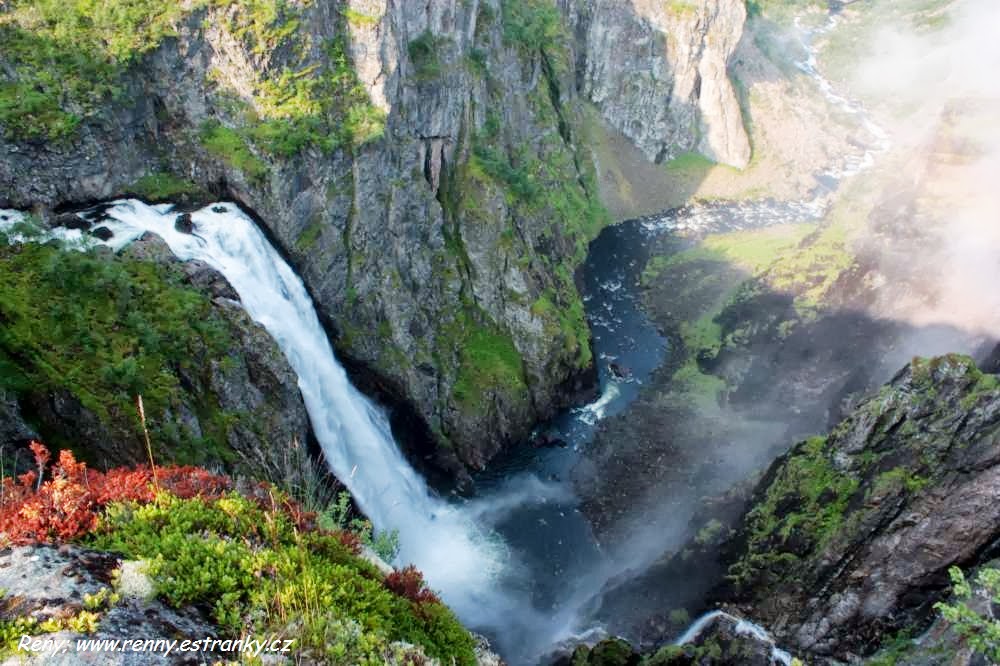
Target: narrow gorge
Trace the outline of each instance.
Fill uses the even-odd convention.
[[[274,663],[661,666],[672,664],[990,664],[1000,659],[998,600],[1000,352],[997,142],[1000,11],[988,0],[201,0],[162,5],[148,0],[14,0],[0,4],[0,371],[0,588],[0,658],[15,663],[95,663],[78,639],[216,639],[200,654],[95,655],[121,664],[249,658],[223,641],[291,639]]]

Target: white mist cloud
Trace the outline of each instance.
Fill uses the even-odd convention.
[[[873,313],[923,327],[941,325],[974,335],[995,336],[1000,333],[1000,294],[994,286],[1000,282],[1000,140],[1000,3],[995,0],[965,0],[953,3],[941,16],[946,18],[943,27],[929,28],[913,24],[881,28],[867,50],[871,55],[855,70],[855,90],[864,97],[880,100],[891,110],[891,118],[885,121],[899,154],[908,155],[898,179],[912,204],[912,218],[900,222],[899,233],[921,239],[918,244],[907,240],[908,255],[895,267],[882,266],[888,282]],[[928,345],[927,336],[917,336],[912,353],[937,353],[946,349],[947,339]],[[886,179],[877,166],[873,177]],[[907,283],[904,288],[892,281],[896,278]]]

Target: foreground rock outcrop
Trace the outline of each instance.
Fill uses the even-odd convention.
[[[3,660],[2,664],[114,664],[122,666],[153,663],[176,664],[197,664],[214,651],[209,649],[202,653],[177,653],[172,657],[161,652],[105,651],[76,651],[77,640],[110,641],[132,639],[169,642],[181,635],[196,640],[218,638],[218,630],[195,608],[173,610],[153,597],[151,582],[136,568],[137,562],[125,563],[113,554],[67,545],[59,547],[50,546],[9,548],[0,553],[0,584],[5,592],[1,620],[11,626],[13,646],[5,644],[4,652],[16,647],[24,635],[37,642],[38,650],[24,650]],[[117,584],[121,591],[112,603],[110,594],[124,571],[129,571],[124,584]],[[38,633],[30,627],[36,622],[40,625],[48,623],[50,631]],[[19,617],[23,634],[16,632]],[[216,653],[215,658],[224,659],[226,654]]]
[[[11,657],[7,663],[204,663],[211,660],[293,663],[501,665],[485,641],[470,634],[426,584],[415,566],[394,570],[364,545],[371,542],[370,531],[349,532],[342,516],[339,524],[307,511],[289,495],[269,483],[244,483],[191,466],[121,467],[102,472],[87,468],[64,449],[55,459],[43,445],[34,443],[36,470],[17,479],[4,479],[0,511],[0,580],[4,592],[0,610],[0,658]]]
[[[935,602],[942,600],[950,588],[949,567],[967,568],[989,556],[1000,533],[1000,451],[995,435],[1000,423],[1000,391],[997,376],[982,374],[967,357],[950,356],[912,362],[881,392],[863,403],[827,437],[808,440],[774,463],[757,488],[750,508],[728,550],[732,561],[730,576],[736,593],[753,605],[754,616],[764,621],[794,651],[845,660],[872,653],[889,635],[927,625]]]
[[[994,615],[987,598],[992,594],[975,572],[996,567],[997,541],[1000,537],[1000,447],[995,436],[1000,426],[1000,377],[980,371],[969,357],[951,355],[929,359],[915,359],[879,392],[860,403],[827,437],[810,437],[776,460],[751,492],[735,492],[729,499],[720,498],[693,521],[702,526],[695,536],[643,572],[636,572],[607,591],[604,610],[616,613],[617,630],[640,638],[645,657],[629,647],[615,664],[652,663],[660,642],[681,636],[691,613],[704,611],[706,599],[752,621],[771,634],[764,642],[812,664],[869,663],[958,664],[986,663],[983,645],[1000,648],[985,632]],[[776,653],[743,656],[744,662],[717,651],[701,663],[770,663]],[[969,608],[967,616],[942,616],[941,603]],[[700,622],[686,632],[707,640],[717,632]],[[977,581],[962,593],[954,578],[958,569]],[[702,580],[687,597],[685,580]],[[977,615],[983,620],[979,628],[968,619]],[[978,635],[986,644],[969,640]]]

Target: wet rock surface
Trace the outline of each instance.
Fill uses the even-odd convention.
[[[912,362],[880,393],[864,402],[811,453],[808,444],[801,444],[773,465],[756,490],[754,508],[748,513],[728,551],[737,568],[745,566],[737,592],[755,600],[754,610],[791,649],[841,659],[871,653],[885,638],[905,628],[925,626],[933,616],[933,604],[945,596],[950,586],[948,568],[968,566],[987,557],[1000,534],[997,500],[1000,489],[1000,454],[995,435],[1000,425],[1000,392],[995,375],[982,375],[968,357],[950,356]],[[794,499],[803,491],[788,487],[789,474],[811,474],[804,484],[817,483],[824,474],[826,515],[821,522],[794,526],[796,512],[806,509]],[[763,526],[771,517],[779,521],[776,529]]]

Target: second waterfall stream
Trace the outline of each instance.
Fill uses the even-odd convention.
[[[298,382],[316,437],[334,474],[348,487],[361,508],[379,530],[396,529],[400,537],[399,563],[414,563],[467,624],[487,627],[493,619],[525,612],[510,593],[508,555],[502,540],[474,523],[467,508],[448,503],[434,496],[401,453],[394,440],[385,414],[352,385],[342,365],[338,362],[303,283],[248,216],[233,204],[217,204],[192,213],[193,234],[175,230],[176,213],[167,206],[149,206],[137,200],[120,200],[101,212],[103,225],[115,232],[109,245],[119,249],[149,231],[161,237],[180,260],[201,260],[221,273],[238,293],[248,314],[271,334],[298,376]]]

